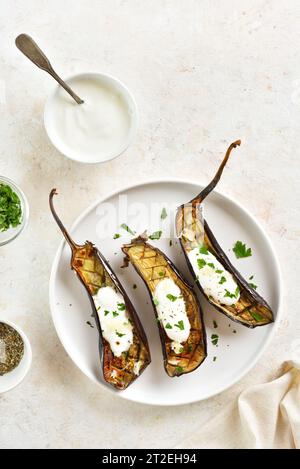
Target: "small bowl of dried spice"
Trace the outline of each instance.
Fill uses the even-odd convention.
[[[28,339],[22,330],[17,326],[9,321],[0,320],[0,394],[8,391],[15,387],[24,379],[30,368],[32,359],[31,347]]]
[[[29,209],[27,200],[22,190],[12,181],[8,178],[0,175],[0,246],[7,244],[18,236],[23,230],[27,224],[29,215]]]

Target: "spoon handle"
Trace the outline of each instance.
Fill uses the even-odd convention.
[[[84,101],[74,93],[72,89],[60,78],[54,70],[49,60],[42,51],[32,38],[26,34],[20,34],[15,41],[16,45],[21,52],[26,56],[36,65],[40,68],[48,73],[67,91],[78,104],[82,104]]]

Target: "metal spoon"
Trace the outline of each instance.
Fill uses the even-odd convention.
[[[76,102],[78,104],[84,103],[84,101],[74,93],[70,87],[59,77],[52,67],[51,63],[32,38],[26,34],[21,34],[16,38],[15,43],[19,50],[41,69],[47,72],[67,91]]]

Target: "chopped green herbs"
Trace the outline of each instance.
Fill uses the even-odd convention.
[[[190,344],[188,347],[189,352],[192,352],[193,348],[194,347]]]
[[[249,278],[249,280],[253,280],[254,276],[255,275],[251,275]]]
[[[221,278],[219,282],[219,284],[222,284],[226,282],[227,281],[225,277],[223,276],[221,276]]]
[[[240,290],[238,286],[237,286],[235,291],[234,293],[230,293],[226,288],[225,291],[226,292],[224,296],[225,297],[234,298],[238,298],[238,296],[240,292]]]
[[[106,317],[109,313],[109,311],[107,310],[106,311],[105,309],[104,314]]]
[[[170,323],[168,323],[165,325],[165,329],[172,329],[172,325],[171,327]]]
[[[218,325],[216,321],[214,319],[213,322],[213,327],[216,328],[218,327]]]
[[[212,334],[211,336],[211,340],[212,344],[216,346],[218,344],[219,336],[216,334]]]
[[[17,194],[12,190],[10,186],[0,183],[0,231],[5,231],[12,227],[16,227],[21,224],[22,216],[21,202]]]
[[[120,225],[122,229],[123,229],[132,235],[135,235],[135,232],[131,230],[127,224],[123,223]]]
[[[119,315],[119,313],[115,311],[112,312],[113,316],[114,317],[120,316]]]
[[[167,217],[167,213],[166,208],[163,208],[161,212],[161,219],[163,220]]]
[[[209,253],[208,249],[204,246],[201,246],[199,249],[199,251],[201,254],[208,255]]]
[[[116,331],[116,335],[121,338],[122,337],[126,334],[120,333]]]
[[[179,366],[176,366],[176,370],[178,373],[182,373],[183,371],[183,367]]]
[[[158,306],[159,302],[156,298],[153,298],[153,302],[155,306]]]
[[[177,300],[177,297],[171,294],[167,294],[166,296],[169,300],[173,302]]]
[[[258,322],[262,320],[263,320],[263,318],[259,313],[255,312],[249,311],[249,314]]]
[[[164,272],[161,272],[160,270],[159,275],[161,277],[165,276],[164,275]]]
[[[90,321],[86,321],[86,324],[90,326],[91,328],[95,328],[94,327],[91,323]]]
[[[178,321],[178,324],[175,324],[173,325],[181,330],[184,330],[184,324],[182,320]]]
[[[113,237],[113,239],[117,239],[121,237],[122,236],[118,233],[115,233]]]
[[[117,306],[118,306],[118,310],[120,311],[124,311],[126,308],[125,303],[118,303]]]
[[[207,263],[207,265],[213,269],[215,268],[215,265],[212,263]]]
[[[169,246],[171,247],[173,244],[172,240],[169,241]]]
[[[215,362],[217,360],[217,356],[214,356],[213,358],[213,362]]]
[[[223,270],[217,269],[216,272],[218,274],[220,274],[224,272]]]
[[[201,269],[206,265],[206,261],[203,259],[197,259],[197,263],[200,270]]]
[[[256,290],[257,289],[257,285],[253,283],[250,282],[249,285],[250,287]]]
[[[154,240],[159,240],[162,234],[162,232],[160,229],[159,231],[153,232],[149,237],[149,239]]]
[[[236,258],[244,258],[252,256],[252,250],[251,248],[247,248],[246,244],[241,242],[242,241],[236,241],[235,246],[234,244],[233,250],[236,256]]]

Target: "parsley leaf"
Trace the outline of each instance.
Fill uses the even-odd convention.
[[[122,229],[123,229],[132,235],[135,235],[135,232],[131,230],[127,224],[123,223],[120,225]]]
[[[173,302],[177,300],[177,297],[171,294],[167,294],[166,296],[169,300]]]
[[[215,268],[215,265],[212,263],[207,263],[207,265],[213,269]]]
[[[183,367],[179,366],[176,366],[176,370],[178,373],[182,373],[183,371]]]
[[[208,255],[209,253],[208,249],[204,246],[201,246],[199,249],[199,251],[201,254]]]
[[[122,337],[126,334],[120,333],[116,331],[117,336],[121,338]]]
[[[260,321],[264,319],[263,318],[259,313],[255,312],[249,311],[249,313],[256,321]]]
[[[165,329],[172,329],[172,325],[171,327],[170,323],[168,323],[165,325]]]
[[[120,311],[124,311],[126,307],[125,304],[126,303],[117,303],[118,309]]]
[[[167,212],[165,207],[164,207],[161,212],[161,219],[164,220],[167,216]]]
[[[113,237],[113,239],[117,239],[121,237],[122,236],[118,233],[115,233]]]
[[[178,321],[178,324],[174,324],[174,326],[179,328],[180,330],[184,330],[184,324],[182,320]]]
[[[200,270],[201,269],[206,265],[206,261],[203,259],[197,259],[197,263]]]
[[[253,283],[250,282],[249,285],[250,287],[256,290],[257,289],[257,285]]]
[[[222,284],[226,282],[227,281],[225,277],[223,276],[222,276],[219,282],[219,284]]]
[[[245,243],[243,243],[240,241],[236,241],[235,246],[234,244],[233,250],[236,256],[236,258],[243,258],[252,256],[252,250],[251,248],[247,248]]]
[[[223,270],[217,269],[216,272],[218,274],[220,274],[224,272]]]
[[[22,216],[21,202],[17,194],[12,190],[10,186],[0,183],[0,231],[6,231],[11,227],[15,227],[21,224]]]
[[[212,344],[216,346],[218,344],[219,336],[216,334],[212,334],[211,337]]]
[[[153,302],[155,306],[158,306],[159,302],[156,298],[153,298]]]
[[[153,232],[149,237],[149,239],[154,240],[159,240],[162,234],[162,232],[160,229],[159,231]]]

